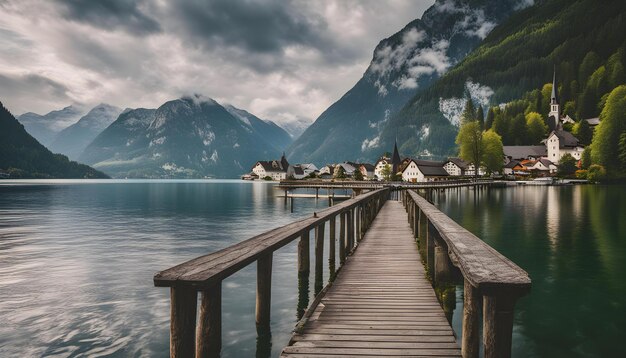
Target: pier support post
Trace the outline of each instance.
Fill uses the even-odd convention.
[[[448,255],[447,248],[443,245],[436,242],[435,251],[435,269],[434,280],[437,284],[452,283],[454,280],[454,268],[450,260]]]
[[[201,300],[199,320],[197,335],[196,357],[209,358],[216,358],[220,356],[221,346],[221,298],[222,296],[221,281],[209,288],[201,291],[202,296]]]
[[[188,287],[171,287],[170,292],[171,298],[170,325],[170,357],[175,358],[189,357],[194,355],[195,343],[196,316],[197,308],[197,294],[196,290]]]
[[[346,254],[346,214],[344,213],[340,213],[340,225],[339,248],[339,253],[340,263],[342,266],[345,262]]]
[[[315,283],[314,287],[316,296],[320,292],[323,286],[323,258],[324,240],[325,222],[315,227]]]
[[[256,323],[258,326],[269,327],[270,322],[271,300],[272,265],[273,254],[271,252],[264,255],[257,260],[257,280],[256,303],[256,310],[255,314],[256,318]]]
[[[354,210],[355,210],[355,217],[356,223],[355,227],[356,233],[356,238],[357,242],[361,241],[362,237],[361,218],[361,208],[360,206],[356,206]]]
[[[350,253],[353,247],[354,243],[354,210],[352,209],[347,212],[347,239],[348,243],[347,250],[346,250],[348,254]]]
[[[498,295],[483,295],[483,332],[484,358],[511,358],[512,336],[512,332],[514,316],[514,308],[517,297],[513,295],[502,294]]]
[[[336,244],[336,218],[334,215],[329,221],[329,278],[332,279],[335,273],[335,256],[336,248],[335,250]]]
[[[432,223],[428,220],[427,226],[426,241],[426,250],[427,266],[430,274],[434,279],[434,236],[436,230]]]
[[[467,280],[464,280],[464,301],[463,310],[462,333],[462,358],[478,358],[479,354],[479,325],[480,303],[481,297],[477,289],[472,286]]]
[[[298,244],[298,272],[304,274],[308,274],[310,271],[310,251],[309,234],[310,236],[309,230],[306,230],[302,235]]]

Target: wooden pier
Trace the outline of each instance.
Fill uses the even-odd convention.
[[[393,356],[420,356],[461,357],[461,350],[432,287],[427,278],[402,204],[397,201],[388,201],[381,210],[373,224],[328,291],[309,318],[294,335],[290,345],[283,350],[282,357],[327,356],[362,356],[366,357]]]
[[[514,309],[516,300],[529,292],[531,281],[526,272],[441,212],[414,190],[387,187],[373,190],[314,214],[310,217],[267,232],[219,251],[192,260],[156,274],[154,280],[155,286],[170,287],[171,297],[170,357],[219,357],[221,348],[221,281],[255,261],[257,265],[256,320],[259,336],[269,326],[273,252],[298,238],[298,277],[308,277],[311,264],[309,258],[312,237],[314,242],[314,256],[316,297],[296,327],[290,344],[281,352],[284,357],[394,356],[461,356],[467,358],[478,358],[481,339],[485,358],[506,358],[511,356]],[[449,312],[440,305],[433,288],[458,283],[464,286],[463,319],[463,332],[457,332],[459,343],[446,318]],[[339,254],[339,270],[335,280],[322,289],[325,230],[329,227],[329,270],[335,276],[335,249]],[[198,293],[202,293],[199,316],[196,321]],[[479,329],[482,314],[482,338]]]

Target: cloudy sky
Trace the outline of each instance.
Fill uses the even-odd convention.
[[[46,1],[24,0],[0,0],[0,99],[15,115],[29,111],[44,113],[74,103],[95,104],[104,102],[123,107],[156,107],[166,101],[186,94],[199,93],[250,111],[264,118],[282,122],[305,118],[313,120],[357,82],[369,64],[375,46],[382,39],[391,35],[422,14],[435,0],[258,0],[187,0],[183,1],[71,0]]]

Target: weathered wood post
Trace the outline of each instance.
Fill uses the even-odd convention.
[[[361,230],[361,226],[360,213],[361,209],[360,206],[356,206],[354,209],[355,213],[355,218],[356,222],[355,224],[356,236],[356,240],[357,242],[361,241],[362,237],[361,234],[362,234]]]
[[[324,240],[325,222],[315,227],[315,288],[315,295],[317,295],[321,290],[323,286],[323,258]]]
[[[354,243],[354,209],[350,209],[348,212],[347,223],[347,227],[348,231],[347,234],[348,238],[348,242],[347,253],[350,253],[353,247]]]
[[[201,302],[199,320],[197,334],[196,357],[209,358],[219,357],[221,349],[221,330],[222,326],[221,321],[221,306],[222,290],[220,281],[209,288],[201,291],[202,295]]]
[[[298,244],[298,272],[304,274],[308,274],[310,271],[310,259],[309,254],[310,256],[309,230],[305,230],[302,234],[300,240]]]
[[[171,303],[170,320],[171,324],[170,331],[170,357],[175,358],[189,357],[194,355],[195,344],[196,326],[197,298],[197,293],[195,289],[188,287],[171,287],[170,291],[171,299]]]
[[[484,358],[511,358],[512,336],[512,332],[514,317],[514,308],[517,296],[513,294],[504,292],[500,292],[495,294],[483,294],[483,332]]]
[[[463,307],[462,336],[462,354],[463,358],[478,358],[479,354],[479,320],[481,296],[476,288],[474,288],[468,280],[464,280],[464,303]]]
[[[260,326],[269,326],[270,322],[271,298],[272,267],[273,254],[270,252],[260,257],[257,261],[257,280],[256,303],[256,310],[255,314],[256,318],[256,324]]]
[[[430,220],[427,220],[426,244],[426,250],[427,266],[430,274],[434,279],[434,241],[434,237],[436,229],[433,225]]]
[[[334,215],[329,221],[329,278],[333,279],[332,278],[335,273],[335,260],[336,252],[335,248],[336,238],[336,218]]]
[[[340,215],[340,227],[339,248],[339,252],[340,264],[344,264],[345,263],[346,255],[346,212],[338,214]]]

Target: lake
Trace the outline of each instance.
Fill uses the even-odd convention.
[[[0,357],[19,356],[168,357],[169,333],[169,290],[152,286],[153,273],[192,258],[214,251],[328,207],[327,199],[296,199],[293,212],[271,183],[233,180],[163,181],[120,180],[96,181],[4,181],[0,183]],[[514,357],[563,357],[614,356],[622,353],[620,339],[626,336],[626,279],[626,188],[614,186],[575,186],[567,187],[527,187],[485,190],[479,193],[463,189],[434,197],[442,210],[529,272],[533,282],[532,292],[517,303],[514,345]],[[266,355],[277,356],[290,337],[298,312],[299,298],[295,241],[274,254],[272,298],[271,341],[257,341],[254,320],[256,268],[253,264],[223,282],[223,357],[251,357],[258,348]],[[459,332],[462,291],[457,287],[453,326]],[[306,297],[310,300],[313,294],[309,289]]]
[[[626,186],[587,185],[552,187],[543,186],[496,188],[476,193],[472,190],[453,191],[433,198],[440,209],[528,272],[532,280],[532,289],[529,295],[517,302],[512,352],[515,357],[611,357],[624,356],[623,340],[626,335]],[[457,308],[454,313],[453,324],[456,333],[461,330],[462,288],[457,287]]]

